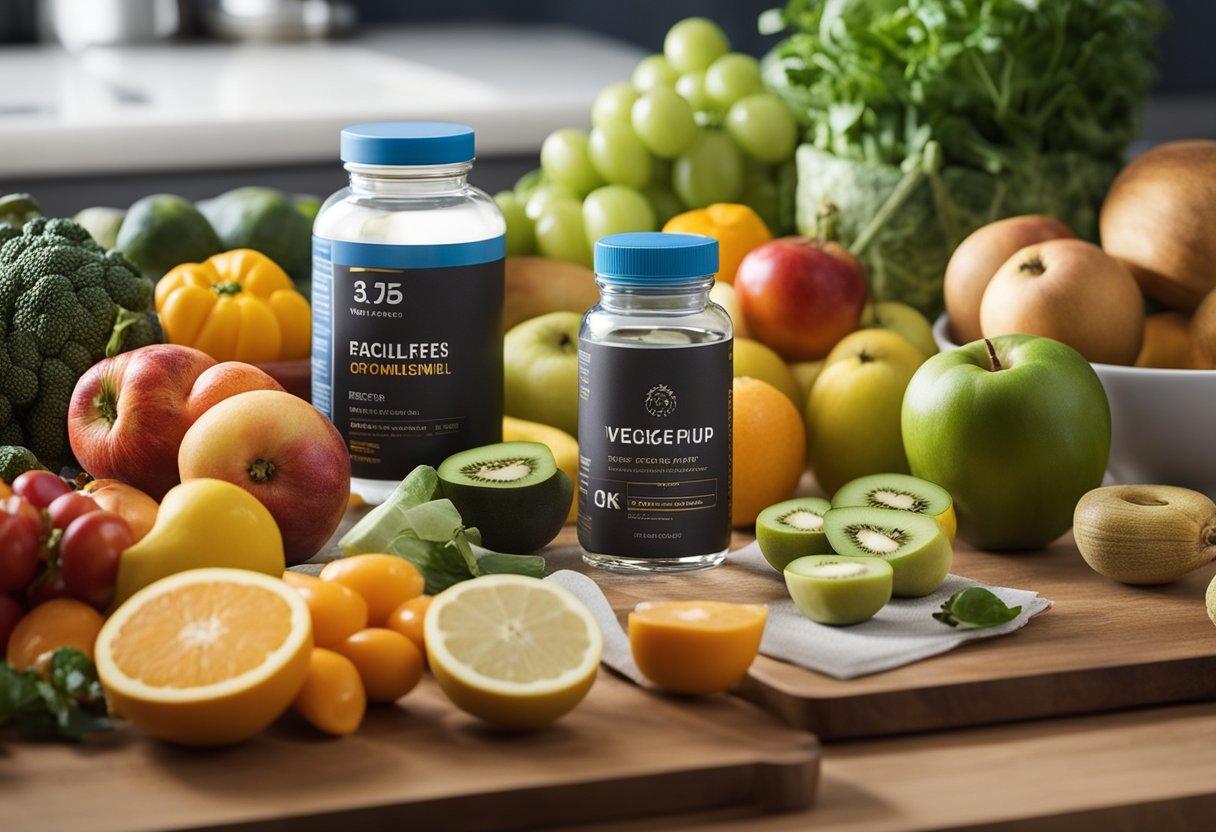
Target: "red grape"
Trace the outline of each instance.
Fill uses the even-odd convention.
[[[49,505],[47,510],[53,528],[66,529],[68,525],[77,518],[85,514],[99,510],[100,506],[89,496],[83,492],[72,491],[55,498]]]
[[[17,623],[25,615],[25,609],[21,604],[9,595],[0,594],[0,658],[5,657],[6,647],[11,633]]]
[[[71,485],[61,478],[48,471],[33,470],[25,472],[17,477],[12,484],[12,489],[15,494],[24,497],[38,509],[46,509],[56,497],[74,490]]]
[[[122,517],[113,513],[99,510],[79,516],[67,527],[60,542],[59,552],[64,584],[71,596],[100,609],[105,609],[113,598],[121,553],[133,544],[134,538],[129,525]]]
[[[61,570],[58,563],[52,563],[42,572],[26,590],[26,599],[31,609],[53,599],[71,597],[64,582]]]
[[[0,501],[0,513],[12,515],[22,519],[28,525],[37,537],[42,538],[44,531],[44,521],[42,513],[23,497],[13,495]]]
[[[0,593],[15,592],[25,588],[36,575],[39,562],[40,544],[38,534],[25,517],[6,513],[0,513]]]

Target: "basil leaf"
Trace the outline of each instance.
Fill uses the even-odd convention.
[[[40,741],[58,739],[79,740],[87,734],[112,730],[113,725],[106,716],[106,704],[93,662],[80,651],[70,648],[61,648],[51,656],[49,679],[44,679],[34,670],[18,671],[6,662],[0,663],[0,726],[13,728],[20,739]]]
[[[957,629],[977,629],[999,625],[1015,619],[1022,610],[1022,606],[1009,607],[989,590],[981,587],[969,587],[956,593],[942,605],[942,611],[932,614],[935,619]]]

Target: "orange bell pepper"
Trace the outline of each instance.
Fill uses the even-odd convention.
[[[305,358],[310,354],[311,314],[308,301],[295,290],[291,280],[279,266],[261,253],[251,249],[237,249],[215,255],[201,263],[185,263],[173,268],[156,285],[155,302],[168,342],[198,348],[218,361],[269,362]]]

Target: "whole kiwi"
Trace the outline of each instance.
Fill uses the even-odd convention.
[[[1216,503],[1201,493],[1179,487],[1159,485],[1119,485],[1094,489],[1081,498],[1074,512],[1074,535],[1077,546],[1089,566],[1102,575],[1126,584],[1147,585],[1168,583],[1216,559]]]

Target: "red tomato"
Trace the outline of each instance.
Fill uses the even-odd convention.
[[[61,495],[73,491],[72,486],[56,475],[48,471],[32,470],[19,475],[14,481],[12,487],[14,493],[27,499],[38,509],[47,508],[53,500]]]
[[[5,657],[8,640],[14,628],[25,614],[25,609],[21,604],[9,595],[0,594],[0,658]]]
[[[73,491],[61,495],[53,500],[48,507],[47,511],[53,528],[66,529],[71,522],[82,515],[98,510],[99,506],[92,498],[82,492]]]
[[[37,535],[25,518],[10,514],[0,513],[0,592],[6,593],[19,591],[25,588],[36,575],[39,562],[40,543]]]
[[[66,529],[60,542],[59,552],[64,584],[72,597],[85,602],[100,610],[106,608],[113,599],[120,559],[123,551],[135,543],[129,526],[123,518],[113,513],[98,510],[76,518]]]

